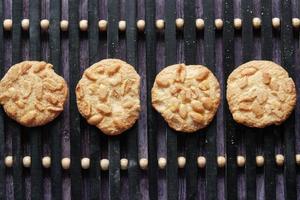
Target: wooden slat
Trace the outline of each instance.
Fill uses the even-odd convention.
[[[256,144],[256,132],[258,131],[251,128],[239,126],[239,133],[237,134],[242,134],[245,139],[246,159],[247,161],[245,166],[246,186],[246,195],[247,199],[256,199],[256,145],[254,146],[252,145]],[[252,1],[242,1],[242,16],[243,20],[242,37],[242,45],[243,63],[250,61],[253,57],[253,28],[252,24],[253,12],[253,6]]]
[[[108,140],[108,154],[110,163],[109,170],[109,199],[112,200],[120,199],[120,138],[118,137],[109,137]],[[112,58],[116,57],[119,44],[118,30],[119,12],[119,4],[120,4],[119,0],[112,0],[108,1],[108,28],[107,32],[108,48],[108,57]]]
[[[274,135],[274,129],[277,127],[269,127],[263,132],[264,136],[264,153],[265,159],[264,172],[265,194],[265,200],[271,200],[276,199],[276,184],[275,175],[276,171],[275,169],[276,165],[274,157],[275,151],[274,153],[275,148]],[[261,31],[262,41],[262,60],[272,60],[272,51],[273,47],[272,38],[272,0],[266,0],[261,2],[262,4],[261,10],[262,16],[262,27]]]
[[[167,138],[167,159],[168,163],[166,168],[167,188],[167,196],[169,200],[178,199],[178,173],[177,150],[177,136],[175,131],[174,131],[165,123]],[[165,65],[168,66],[176,63],[177,59],[176,46],[176,28],[175,24],[176,16],[176,1],[172,0],[167,0],[165,4],[165,13],[166,21],[165,19],[166,24],[165,33]]]
[[[226,150],[227,160],[225,176],[226,182],[226,199],[234,200],[237,199],[237,172],[236,159],[237,149],[235,123],[229,110],[227,101],[224,100],[224,115],[226,146]],[[225,84],[229,75],[232,71],[235,65],[234,58],[234,42],[233,13],[233,0],[224,0],[223,5],[224,17],[223,40],[224,55],[223,60],[223,64],[225,76]]]
[[[156,140],[157,132],[157,114],[154,110],[151,104],[151,89],[153,85],[156,74],[156,39],[155,16],[155,0],[145,0],[145,8],[146,28],[145,32],[146,36],[146,58],[147,90],[147,124],[148,146],[148,158],[149,162],[148,175],[149,183],[148,181],[149,187],[149,192],[150,200],[154,200],[158,198],[158,191],[157,174],[158,167],[157,160],[157,138]]]
[[[140,199],[139,184],[140,175],[139,171],[138,160],[138,128],[136,123],[131,129],[127,131],[127,147],[129,164],[128,168],[129,190],[129,199],[136,200]],[[133,66],[137,69],[137,31],[136,27],[137,5],[137,0],[132,0],[130,1],[126,1],[126,10],[130,10],[130,12],[126,12],[126,20],[127,24],[126,33],[126,52],[127,62]]]
[[[197,166],[198,138],[200,132],[192,134],[186,134],[186,166],[185,170],[186,180],[186,199],[192,199],[196,198],[197,194],[197,188],[198,170]],[[189,1],[184,1],[184,19],[185,23],[184,28],[184,51],[185,63],[188,65],[195,64],[196,60],[196,39],[195,18],[196,20],[195,13],[195,0],[191,0]]]
[[[89,199],[100,199],[100,194],[101,172],[99,165],[100,155],[100,138],[101,140],[100,134],[101,134],[97,128],[93,126],[89,126],[90,134],[90,151],[91,167],[89,173],[90,186]],[[89,62],[90,66],[99,60],[99,50],[98,52],[99,42],[98,19],[98,0],[88,0],[88,29],[89,51]]]
[[[60,121],[61,117],[59,117],[49,124],[49,131],[51,143],[51,198],[58,200],[62,199],[62,188],[61,155],[62,151],[61,142],[57,142],[61,140]],[[60,30],[61,8],[61,0],[50,0],[50,22],[51,26],[49,28],[49,37],[50,57],[50,61],[56,73],[62,74],[61,61],[61,57],[60,59],[61,53]]]
[[[6,176],[6,174],[5,176],[6,171],[4,163],[5,149],[5,127],[4,120],[5,116],[2,106],[0,109],[0,156],[0,199],[5,199],[6,197],[6,185],[5,187],[6,182],[5,180]],[[3,30],[3,25],[4,24],[0,23],[0,76],[2,77],[4,73],[4,48],[3,35],[4,37]],[[0,1],[0,20],[2,23],[4,16],[4,1]]]
[[[206,187],[205,185],[206,190],[205,194],[207,199],[217,199],[217,164],[216,160],[217,154],[216,140],[217,130],[217,124],[215,118],[211,123],[206,130],[206,143],[205,147],[206,151],[206,158],[207,162],[206,167]],[[203,2],[203,12],[205,24],[204,35],[204,63],[214,74],[215,70],[215,31],[214,18],[215,20],[214,11],[214,1],[207,0]]]
[[[296,199],[297,195],[296,188],[296,180],[295,151],[295,113],[293,112],[290,117],[283,125],[284,129],[283,133],[284,145],[285,162],[284,169],[284,177],[285,177],[284,181],[285,199]],[[294,68],[294,51],[293,36],[292,17],[291,0],[285,0],[281,2],[281,11],[282,15],[281,32],[281,51],[282,65],[289,73],[295,79]]]
[[[13,172],[14,198],[18,200],[24,198],[23,175],[22,161],[22,157],[21,134],[21,126],[14,121],[8,118],[7,123],[10,129],[12,137],[12,141],[13,161],[14,163],[13,168]],[[22,48],[21,43],[21,29],[22,11],[23,5],[22,1],[16,0],[12,0],[12,18],[14,22],[12,32],[12,63],[14,64],[19,62],[22,60],[22,56],[21,52]]]
[[[71,166],[70,170],[71,174],[71,195],[72,199],[81,199],[82,195],[82,185],[81,162],[81,143],[80,120],[80,116],[77,109],[75,89],[78,81],[80,77],[79,54],[79,30],[78,25],[79,13],[78,15],[79,4],[77,0],[70,0],[69,3],[69,49],[69,85],[70,111],[69,109],[70,117],[70,128],[71,162]]]
[[[30,168],[31,176],[31,199],[35,199],[37,200],[42,199],[43,193],[43,172],[41,160],[42,154],[41,156],[42,150],[42,133],[40,127],[37,127],[28,129],[30,139],[31,155],[31,170]],[[30,27],[29,31],[30,49],[29,53],[31,60],[41,60],[41,53],[40,21],[40,16],[41,4],[40,0],[30,0],[29,5],[29,11]]]

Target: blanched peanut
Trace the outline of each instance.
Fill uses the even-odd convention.
[[[201,102],[196,100],[193,100],[191,103],[192,109],[197,112],[202,113],[204,112],[204,108]]]
[[[253,67],[247,67],[249,68],[244,68],[246,69],[242,70],[241,75],[244,76],[248,76],[252,75],[256,73],[257,69]]]
[[[196,79],[199,81],[203,81],[204,80],[208,77],[209,73],[209,72],[206,68],[202,68],[200,71],[200,72]]]
[[[179,109],[179,114],[181,118],[185,119],[187,116],[187,109],[185,105],[184,104],[180,104]]]
[[[35,118],[37,114],[35,110],[31,110],[33,111],[29,111],[28,113],[21,117],[20,121],[26,124],[32,122]]]
[[[37,73],[45,69],[46,65],[46,63],[44,62],[40,62],[36,64],[35,63],[33,70],[33,72]]]
[[[78,84],[76,88],[76,92],[78,99],[82,99],[84,96],[84,92],[80,85]]]
[[[104,114],[106,114],[106,115],[111,113],[111,108],[108,106],[104,104],[100,103],[96,106],[96,107],[98,111],[99,111]]]
[[[203,121],[204,119],[202,115],[196,112],[193,111],[189,113],[189,114],[194,122],[199,123],[203,123]]]
[[[102,83],[99,87],[99,96],[98,96],[101,101],[107,100],[106,99],[108,94],[108,88],[104,85]]]
[[[248,84],[248,78],[246,77],[245,77],[241,78],[241,79],[238,84],[240,85],[238,86],[242,89],[245,88]]]
[[[115,64],[109,67],[107,67],[107,73],[110,75],[112,75],[118,72],[121,66],[120,64]]]
[[[56,107],[50,106],[52,107],[48,107],[47,110],[53,112],[59,112],[63,110],[63,107]]]
[[[97,73],[95,73],[90,69],[91,70],[86,70],[84,74],[85,74],[86,77],[92,81],[96,81],[98,78],[96,74]]]
[[[96,125],[100,123],[102,121],[103,117],[102,115],[98,114],[92,116],[88,119],[88,123],[92,125]]]
[[[156,82],[159,87],[168,87],[169,85],[169,81],[168,80],[163,78],[162,76],[158,76],[156,79]]]
[[[267,85],[270,83],[271,79],[271,78],[270,74],[265,72],[265,74],[264,72],[262,76],[263,78],[263,83]]]
[[[211,101],[213,101],[209,98],[203,97],[201,100],[203,104],[203,107],[208,110],[211,110],[213,107],[213,105]]]
[[[179,66],[176,71],[176,81],[179,82],[184,82],[186,73],[185,66],[183,65],[179,65]]]

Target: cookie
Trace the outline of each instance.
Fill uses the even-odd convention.
[[[294,81],[289,76],[286,70],[274,62],[261,60],[263,61],[251,61],[244,64],[235,69],[230,75],[227,81],[227,99],[229,107],[235,121],[241,124],[251,127],[262,128],[271,125],[278,125],[285,121],[294,109],[296,102],[296,93]]]
[[[108,135],[118,135],[133,126],[139,116],[140,108],[140,77],[132,66],[121,60],[117,59],[106,59],[92,65],[84,71],[83,75],[76,88],[77,105],[80,113],[85,118],[89,124],[97,126],[102,132]]]
[[[13,65],[7,72],[0,83],[0,102],[3,106],[4,110],[7,114],[10,117],[22,125],[28,127],[32,127],[44,125],[56,118],[63,109],[64,104],[67,98],[68,90],[65,80],[60,76],[56,74],[52,68],[53,66],[49,63],[37,61],[23,61],[23,62]]]
[[[216,78],[208,68],[200,65],[194,65],[174,64],[176,65],[169,66],[163,69],[156,77],[152,90],[152,105],[163,117],[170,127],[177,131],[186,132],[194,132],[207,126],[212,120],[216,112],[220,102],[220,87]]]

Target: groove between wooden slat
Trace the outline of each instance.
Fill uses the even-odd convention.
[[[35,199],[38,200],[43,198],[43,172],[41,160],[42,146],[42,142],[41,127],[36,127],[34,128],[28,128],[29,135],[30,139],[31,155],[32,159],[31,160],[31,167],[30,171],[31,179],[31,199]],[[31,60],[41,60],[41,53],[40,21],[40,16],[41,4],[40,0],[31,0],[29,3],[29,16],[31,24],[30,23],[29,35],[30,45],[29,54]]]
[[[265,161],[264,172],[265,194],[265,200],[272,200],[276,198],[276,187],[275,172],[276,174],[275,165],[275,161],[274,157],[275,153],[274,132],[275,127],[268,127],[264,133],[264,147]],[[262,59],[267,60],[272,60],[272,51],[273,47],[272,40],[272,27],[271,23],[272,19],[272,1],[270,0],[261,1],[262,5],[261,9],[262,17],[262,27],[261,31],[262,43]]]
[[[246,193],[247,199],[256,199],[256,162],[255,164],[256,146],[253,145],[256,144],[256,134],[257,130],[250,128],[242,126],[238,126],[238,134],[242,134],[240,136],[245,138],[246,160],[247,160],[245,168],[246,182]],[[253,42],[253,28],[252,24],[253,12],[253,6],[252,1],[242,1],[242,14],[243,22],[242,35],[243,63],[250,61],[253,57],[253,51],[252,51],[254,47]]]
[[[108,155],[110,160],[109,179],[109,199],[112,200],[120,199],[120,138],[118,137],[108,137]],[[119,9],[119,0],[112,0],[108,1],[108,24],[109,24],[107,33],[108,45],[108,57],[111,58],[115,58],[117,54],[119,43],[118,31]]]
[[[22,157],[21,134],[21,126],[11,119],[7,119],[7,124],[11,132],[12,138],[12,149],[14,157],[13,156],[14,163],[13,170],[14,198],[18,200],[24,198],[23,175],[22,163],[21,159]],[[13,23],[12,38],[12,64],[19,63],[22,59],[21,48],[21,27],[22,11],[23,5],[22,1],[16,0],[12,0],[12,18],[15,23]]]
[[[225,174],[226,186],[225,190],[226,190],[225,198],[233,200],[237,199],[237,176],[236,157],[237,145],[236,136],[235,123],[229,110],[228,105],[226,100],[224,100],[224,111],[225,117],[224,115],[225,123],[225,138],[227,161],[226,169]],[[224,58],[223,61],[224,65],[225,81],[228,77],[232,71],[235,64],[234,61],[234,40],[233,17],[233,0],[224,0],[223,5],[224,18],[223,37]]]
[[[177,136],[175,131],[174,131],[165,123],[167,142],[167,165],[166,169],[167,187],[167,196],[169,200],[178,199],[178,173],[177,150]],[[167,0],[165,4],[166,27],[165,32],[165,65],[168,66],[176,63],[176,27],[174,23],[176,19],[176,1],[172,0]]]
[[[211,123],[206,129],[204,134],[206,135],[206,143],[205,147],[206,151],[206,176],[205,174],[206,182],[206,187],[205,185],[206,190],[205,194],[207,199],[217,199],[217,164],[216,159],[217,149],[216,145],[217,125],[215,118]],[[214,18],[215,20],[214,11],[214,1],[203,1],[203,10],[204,20],[206,24],[204,31],[204,63],[213,73],[217,72],[215,70],[215,31]]]
[[[284,167],[284,174],[285,182],[284,191],[286,199],[296,199],[297,195],[296,188],[296,178],[295,153],[295,113],[293,112],[287,121],[283,125],[284,129],[283,133],[284,145],[284,152],[286,160]],[[291,4],[291,0],[285,0],[281,2],[281,12],[282,16],[281,35],[281,49],[282,65],[289,73],[295,79],[294,70],[294,56],[293,33],[293,28],[291,24],[292,14]]]
[[[156,125],[157,121],[157,114],[152,107],[151,102],[151,89],[154,82],[155,77],[156,73],[156,42],[155,19],[155,0],[145,0],[145,8],[146,30],[145,29],[146,37],[146,57],[147,91],[147,123],[148,149],[148,153],[149,167],[148,174],[149,194],[150,200],[154,200],[158,198],[158,194],[157,171],[158,167],[157,160],[157,138],[156,140],[157,129]]]
[[[51,198],[58,200],[62,199],[62,183],[61,152],[62,154],[61,145],[61,138],[61,132],[60,127],[61,123],[60,122],[61,116],[58,116],[58,118],[49,124],[49,131],[51,143]],[[50,57],[50,61],[53,65],[56,73],[62,74],[61,61],[61,57],[60,28],[59,29],[61,14],[61,0],[50,0],[50,23],[51,25],[49,29],[49,37]]]
[[[97,128],[93,126],[89,126],[90,134],[90,152],[91,164],[90,162],[91,167],[89,173],[90,186],[89,199],[100,199],[100,194],[99,189],[100,191],[101,177],[101,170],[99,170],[100,147],[100,132]],[[88,25],[89,55],[89,64],[90,66],[96,62],[98,62],[99,56],[98,48],[99,44],[99,32],[97,27],[98,23],[98,0],[88,0]]]
[[[127,131],[127,141],[128,161],[129,159],[128,168],[129,190],[129,199],[136,200],[140,199],[139,183],[140,177],[138,162],[138,128],[136,123],[131,129]],[[126,52],[127,62],[132,65],[137,69],[137,31],[136,27],[137,5],[137,0],[132,0],[130,1],[126,1],[126,10],[131,10],[126,15],[127,24],[126,33]]]
[[[198,172],[196,159],[197,159],[198,148],[198,144],[199,132],[196,134],[186,134],[186,159],[187,157],[185,173],[186,177],[186,199],[196,198],[197,194],[197,186]],[[184,1],[184,18],[185,22],[184,31],[184,53],[185,63],[188,65],[195,64],[196,60],[196,30],[194,22],[195,22],[195,0],[188,1]]]
[[[77,109],[76,100],[75,89],[78,81],[80,77],[79,56],[79,33],[78,26],[79,12],[78,14],[79,5],[78,1],[74,0],[70,0],[68,5],[69,5],[69,40],[69,94],[70,104],[69,108],[70,118],[70,138],[71,162],[71,199],[77,199],[82,197],[82,178],[80,161],[81,155],[81,143],[80,120],[80,116]]]
[[[4,120],[5,116],[2,106],[0,109],[0,133],[3,133],[1,134],[0,135],[0,199],[5,199],[6,197],[6,180],[5,182],[6,175],[6,171],[4,162],[5,148],[5,127]],[[0,24],[0,76],[2,77],[4,73],[4,55],[3,30],[3,24]],[[0,21],[3,21],[4,15],[4,10],[3,5],[4,1],[0,1]]]

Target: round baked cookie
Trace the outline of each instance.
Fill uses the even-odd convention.
[[[176,131],[187,132],[194,132],[207,126],[212,120],[216,112],[220,102],[220,87],[216,78],[208,68],[200,65],[192,65],[176,64],[164,68],[156,77],[152,90],[152,105],[163,117],[171,128],[175,129]]]
[[[274,62],[259,60],[256,61],[251,61],[244,64],[235,69],[230,75],[227,81],[227,99],[229,107],[235,121],[244,125],[251,127],[262,128],[273,124],[278,125],[285,121],[291,113],[295,106],[296,102],[296,93],[294,81],[289,76],[286,70]]]
[[[10,117],[22,125],[28,127],[32,127],[44,125],[56,118],[63,109],[64,104],[67,98],[68,90],[65,80],[54,72],[52,64],[41,61],[23,61],[12,66],[7,72],[0,83],[0,102],[3,106],[4,110],[7,114]]]
[[[85,70],[81,79],[76,88],[77,104],[79,111],[84,118],[86,118],[88,123],[96,126],[104,133],[108,135],[117,135],[132,127],[136,120],[138,119],[140,110],[140,77],[133,67],[122,60],[116,59],[105,59],[94,64]]]

